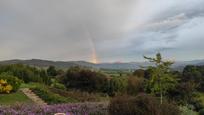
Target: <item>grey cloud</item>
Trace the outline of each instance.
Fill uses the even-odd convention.
[[[204,58],[197,49],[202,49],[203,47],[200,41],[203,41],[203,35],[200,31],[204,29],[203,20],[204,15],[203,0],[189,0],[183,1],[173,0],[169,1],[159,0],[152,1],[148,0],[80,0],[29,0],[31,1],[23,0],[2,0],[0,3],[0,53],[1,51],[0,59],[2,60],[14,58],[39,58],[55,60],[85,60],[90,61],[92,53],[93,46],[91,42],[93,42],[100,61],[112,61],[116,60],[127,61],[136,61],[137,59],[141,59],[142,55],[160,51],[167,55],[173,55],[176,57],[186,59],[186,55],[179,56],[179,53],[185,52],[186,49],[191,49],[192,54],[196,55]]]

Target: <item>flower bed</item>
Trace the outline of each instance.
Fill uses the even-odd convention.
[[[107,103],[80,103],[76,104],[67,104],[51,105],[45,106],[27,105],[18,105],[7,107],[0,107],[0,115],[37,115],[53,115],[56,113],[66,113],[66,115],[107,115]]]

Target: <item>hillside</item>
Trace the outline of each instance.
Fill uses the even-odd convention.
[[[58,68],[65,69],[63,68],[68,68],[74,66],[81,66],[94,68],[101,69],[137,69],[141,67],[144,67],[152,64],[148,62],[138,62],[120,63],[102,63],[96,64],[84,61],[54,61],[44,60],[36,59],[32,59],[30,60],[12,60],[0,61],[0,65],[18,64],[22,64],[34,66],[39,67],[43,67],[54,66]],[[195,60],[191,61],[183,61],[175,62],[175,64],[173,66],[174,69],[181,70],[187,65],[204,65],[204,60]]]

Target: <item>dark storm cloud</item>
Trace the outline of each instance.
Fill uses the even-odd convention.
[[[100,61],[129,61],[140,60],[143,54],[150,54],[158,51],[162,52],[166,55],[171,55],[178,59],[192,59],[197,57],[200,58],[204,58],[204,56],[199,49],[204,48],[201,43],[204,41],[204,33],[200,31],[204,30],[204,7],[203,9],[204,1],[202,0],[185,0],[185,2],[180,0],[172,0],[170,1],[156,0],[96,0],[31,0],[2,0],[0,3],[0,53],[1,51],[0,60],[15,58],[39,58],[55,60],[84,60],[91,61],[93,50],[93,46],[95,46],[96,52]],[[196,57],[188,56],[186,52],[187,49]]]

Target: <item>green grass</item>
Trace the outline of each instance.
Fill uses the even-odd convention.
[[[43,85],[44,84],[36,83],[26,83],[28,84],[22,83],[24,84],[21,84],[20,88],[29,88],[42,87],[47,87]]]
[[[32,101],[25,95],[20,91],[15,92],[17,93],[5,94],[0,94],[0,105],[12,105],[18,103],[32,103]]]

